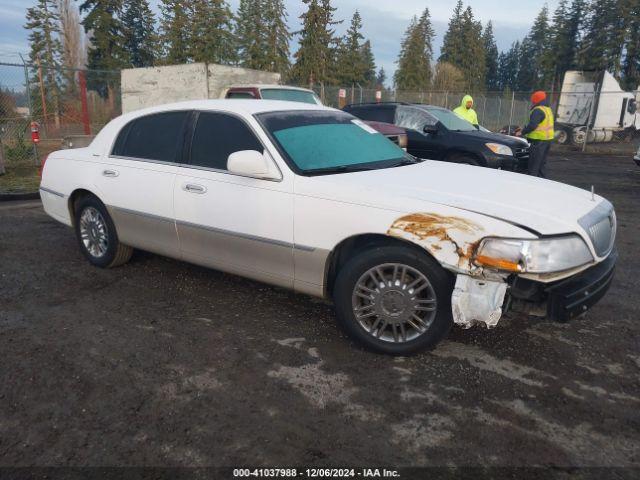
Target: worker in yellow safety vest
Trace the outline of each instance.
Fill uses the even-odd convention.
[[[463,98],[460,106],[453,110],[455,114],[471,123],[473,125],[477,127],[479,123],[476,111],[473,108],[473,98],[469,95],[465,95]]]
[[[546,93],[542,91],[537,91],[532,94],[531,99],[532,106],[529,116],[529,122],[520,133],[527,138],[531,145],[529,158],[528,173],[533,176],[546,177],[546,159],[551,143],[555,136],[553,111],[549,106],[546,99]]]

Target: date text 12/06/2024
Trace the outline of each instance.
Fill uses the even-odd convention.
[[[349,468],[308,468],[304,469],[288,468],[258,468],[254,469],[246,468],[233,469],[233,478],[267,477],[272,478],[299,478],[297,477],[315,478],[402,478],[398,470],[382,468],[361,468],[357,469]]]

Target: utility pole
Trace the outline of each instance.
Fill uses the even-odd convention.
[[[22,61],[24,67],[25,83],[25,89],[26,91],[28,104],[30,121],[29,124],[34,120],[33,115],[33,105],[31,96],[31,92],[29,76],[28,68],[24,58],[21,53],[19,55]],[[39,160],[38,156],[37,147],[35,143],[33,143],[34,164],[39,165]]]

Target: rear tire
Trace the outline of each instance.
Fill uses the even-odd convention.
[[[344,265],[338,273],[333,294],[338,323],[349,336],[370,350],[391,355],[407,355],[433,347],[447,335],[453,323],[451,308],[451,296],[454,284],[452,275],[425,253],[402,246],[374,247],[357,255]]]
[[[563,127],[559,127],[557,135],[556,140],[558,144],[563,145],[567,145],[571,143],[571,130]]]
[[[94,196],[90,195],[78,200],[75,211],[75,231],[80,249],[89,262],[95,266],[102,268],[112,268],[128,262],[132,255],[134,249],[119,242],[115,226],[104,204]]]

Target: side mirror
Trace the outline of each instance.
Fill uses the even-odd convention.
[[[437,134],[439,130],[437,122],[436,124],[430,125],[428,124],[423,127],[423,133],[428,134]]]
[[[227,161],[227,168],[229,172],[244,176],[273,180],[280,179],[280,175],[275,170],[275,168],[264,154],[254,150],[244,150],[230,154]]]

